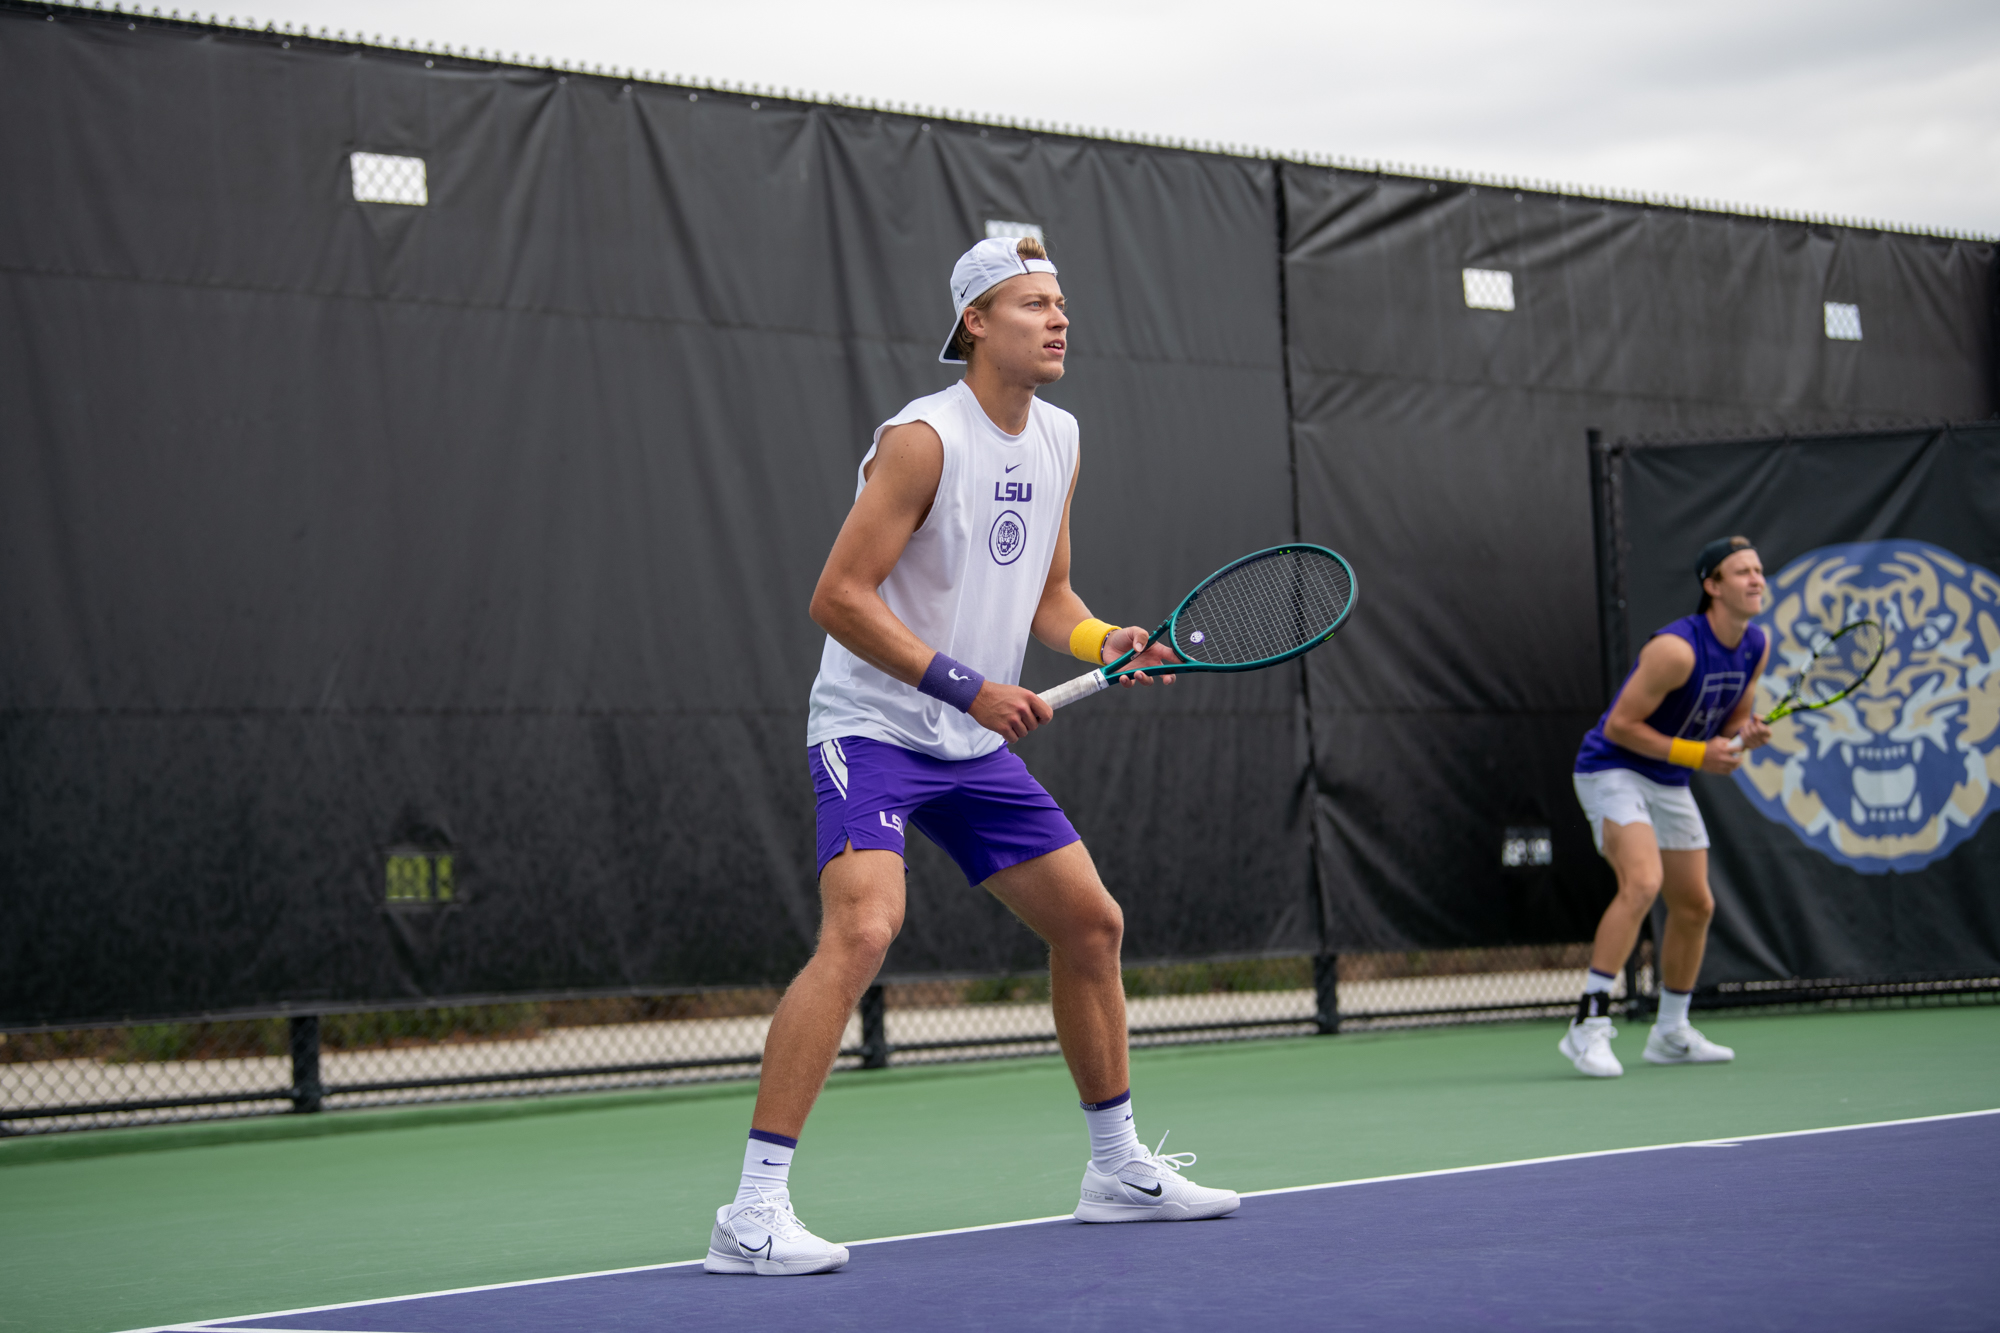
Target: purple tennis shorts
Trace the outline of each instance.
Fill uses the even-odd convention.
[[[905,852],[905,824],[913,825],[950,855],[973,885],[980,884],[999,871],[1079,841],[1079,836],[1055,801],[1006,746],[973,760],[944,761],[870,738],[844,737],[809,747],[809,765],[816,789],[818,870],[847,847]]]

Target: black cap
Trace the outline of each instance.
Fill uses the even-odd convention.
[[[1723,561],[1736,552],[1754,548],[1747,538],[1732,536],[1714,540],[1703,546],[1696,563],[1697,580],[1705,581]]]

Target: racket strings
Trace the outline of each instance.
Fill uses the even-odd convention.
[[[1193,593],[1174,620],[1174,648],[1186,659],[1214,665],[1240,665],[1281,656],[1316,642],[1341,620],[1351,598],[1351,583],[1344,565],[1321,552],[1284,549],[1229,568]]]
[[[1881,654],[1884,638],[1882,630],[1874,621],[1857,623],[1821,647],[1807,667],[1794,694],[1807,704],[1823,704],[1838,699],[1854,689],[1870,672]]]

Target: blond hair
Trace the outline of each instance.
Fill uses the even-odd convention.
[[[967,331],[961,311],[959,323],[952,337],[952,347],[962,359],[969,363],[977,341]],[[1049,259],[1042,241],[1032,236],[1020,237],[1016,244],[1016,254],[1023,259]],[[995,301],[1000,284],[996,284],[967,305],[967,310],[976,310],[985,315]]]

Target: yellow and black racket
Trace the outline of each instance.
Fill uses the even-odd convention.
[[[1815,645],[1813,657],[1797,675],[1776,708],[1762,718],[1768,724],[1792,713],[1821,709],[1845,699],[1873,674],[1885,651],[1887,638],[1880,624],[1872,619],[1850,623],[1831,635],[1823,635]]]

